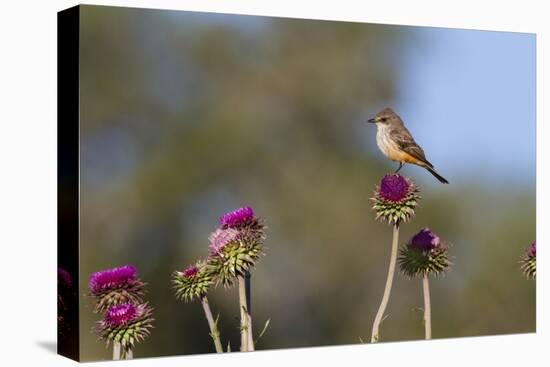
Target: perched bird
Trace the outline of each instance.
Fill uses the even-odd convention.
[[[426,158],[423,149],[417,144],[399,116],[390,108],[386,108],[381,111],[373,118],[368,120],[369,123],[375,123],[377,126],[377,134],[376,138],[378,146],[384,155],[391,160],[399,162],[399,166],[396,173],[402,168],[403,164],[408,163],[414,164],[422,167],[426,169],[442,183],[449,184],[447,180],[437,173],[433,166]]]

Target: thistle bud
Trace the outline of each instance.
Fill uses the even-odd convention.
[[[435,233],[431,231],[427,228],[423,228],[406,243],[400,250],[398,261],[401,271],[408,277],[414,277],[428,275],[433,275],[438,276],[444,274],[451,264],[448,257],[448,248]]]
[[[536,241],[534,241],[525,252],[522,256],[520,262],[523,273],[528,279],[536,279]]]
[[[191,265],[181,272],[177,271],[173,273],[173,283],[177,298],[186,301],[191,301],[195,298],[200,298],[206,296],[210,286],[213,282],[213,276],[205,262],[199,261],[195,265]]]

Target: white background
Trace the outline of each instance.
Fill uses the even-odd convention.
[[[73,1],[12,1],[2,7],[0,25],[0,166],[2,170],[0,181],[0,359],[2,365],[68,366],[76,364],[54,354],[56,334],[56,33],[56,12],[77,4]],[[215,365],[234,366],[247,365],[266,366],[286,364],[359,365],[461,366],[465,364],[517,366],[540,366],[549,364],[550,318],[549,291],[541,286],[550,284],[544,267],[549,263],[546,239],[550,238],[548,223],[549,199],[548,154],[549,128],[545,127],[543,111],[548,105],[548,73],[543,68],[549,65],[550,40],[548,10],[544,8],[545,1],[420,1],[335,1],[330,4],[317,1],[213,1],[120,0],[116,1],[95,1],[94,4],[162,8],[323,19],[348,20],[367,22],[529,32],[537,33],[537,232],[539,265],[537,295],[537,334],[381,344],[344,347],[328,347],[225,355],[222,360],[217,355],[176,357],[117,362],[117,366],[150,366]],[[101,362],[93,366],[112,366],[114,362]]]

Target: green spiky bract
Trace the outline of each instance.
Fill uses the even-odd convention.
[[[144,340],[150,333],[150,331],[153,327],[152,309],[147,303],[135,305],[137,312],[136,316],[123,325],[119,326],[114,326],[110,325],[103,320],[98,322],[96,330],[101,340],[105,340],[108,348],[110,343],[120,343],[121,347],[121,358],[125,359],[128,352],[134,349],[135,344]]]
[[[425,275],[430,276],[432,275],[437,276],[443,275],[451,264],[447,253],[448,248],[444,244],[430,250],[424,250],[409,246],[410,245],[404,245],[400,250],[398,261],[401,271],[410,278],[417,277],[421,277]]]
[[[403,199],[396,201],[389,200],[380,195],[379,189],[377,188],[372,199],[374,202],[373,208],[376,212],[376,219],[383,220],[392,225],[401,223],[402,222],[407,222],[414,216],[416,208],[421,197],[417,188],[412,181],[408,180],[410,187],[408,192]]]
[[[222,284],[226,287],[231,286],[238,276],[243,276],[255,266],[256,262],[263,254],[262,245],[258,240],[247,244],[241,241],[237,241],[226,244],[219,253],[210,257],[208,263],[214,274],[217,284]]]
[[[125,303],[129,303],[138,304],[143,302],[142,296],[145,294],[144,288],[146,284],[140,280],[136,279],[119,285],[116,287],[111,287],[92,294],[91,295],[95,300],[95,304],[94,313],[102,313],[113,306]]]
[[[527,252],[521,259],[520,261],[521,265],[521,269],[523,272],[524,276],[528,278],[529,279],[536,279],[536,255],[530,254],[532,253]]]
[[[199,299],[207,295],[210,286],[214,283],[213,279],[214,275],[210,266],[204,262],[198,262],[195,266],[198,268],[197,272],[192,276],[185,276],[184,273],[178,271],[174,272],[172,281],[174,286],[176,297],[180,300],[187,302],[191,301],[196,298]]]

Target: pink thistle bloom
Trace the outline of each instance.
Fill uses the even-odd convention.
[[[104,317],[104,323],[110,327],[119,327],[124,325],[134,320],[138,316],[138,311],[134,305],[130,303],[126,303],[110,307]]]
[[[125,265],[123,266],[104,270],[92,273],[89,278],[89,287],[92,293],[95,294],[110,288],[116,288],[137,280],[137,271],[135,267],[131,265]]]

